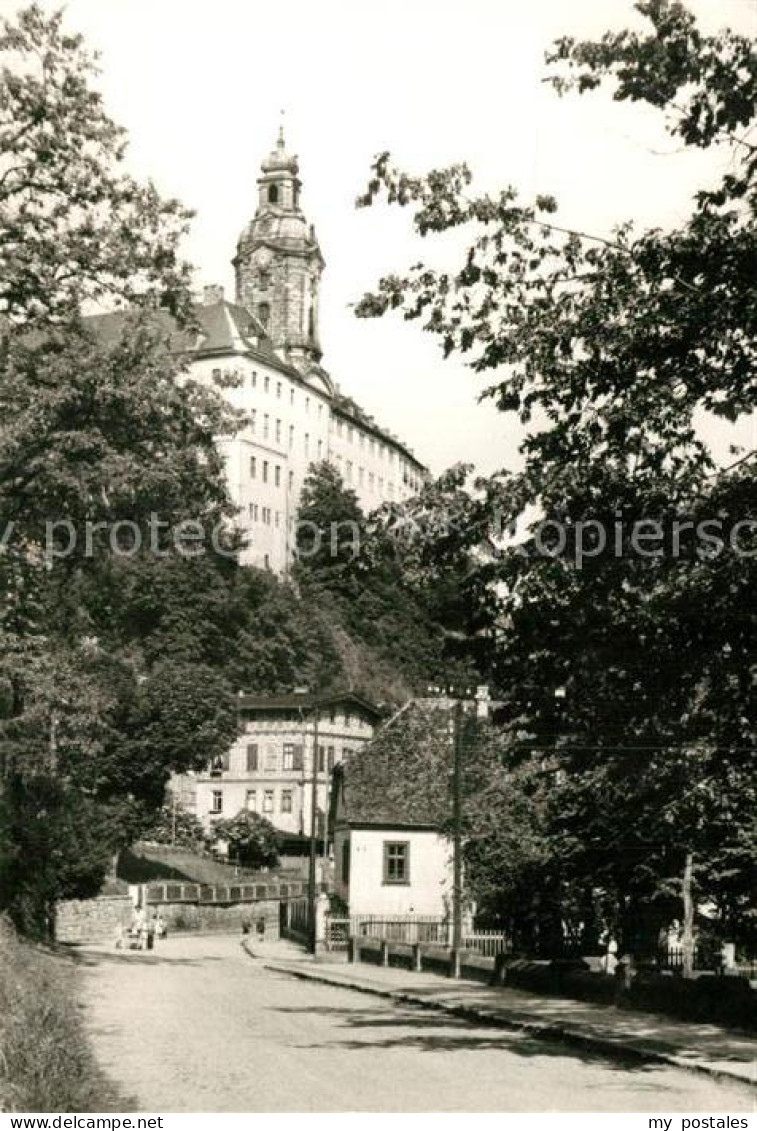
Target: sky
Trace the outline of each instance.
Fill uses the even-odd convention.
[[[322,362],[342,388],[407,443],[435,474],[462,459],[484,473],[517,465],[518,424],[477,399],[487,380],[441,355],[437,343],[416,324],[395,319],[357,320],[349,307],[386,272],[401,271],[427,253],[425,242],[411,236],[406,212],[382,207],[356,211],[353,200],[367,183],[372,156],[388,149],[400,166],[416,174],[464,159],[474,172],[478,188],[493,190],[513,183],[527,199],[538,192],[554,194],[560,204],[557,222],[601,235],[628,218],[641,225],[670,225],[685,217],[694,190],[715,177],[713,155],[685,151],[664,132],[662,116],[651,108],[614,103],[607,92],[560,99],[544,84],[543,50],[560,34],[594,38],[606,30],[645,25],[628,0],[387,0],[379,4],[345,0],[202,0],[67,0],[65,24],[100,52],[101,86],[107,110],[129,133],[128,166],[197,212],[184,252],[196,268],[198,284],[222,283],[233,298],[232,258],[239,233],[254,213],[260,160],[272,149],[283,111],[288,149],[299,154],[303,210],[315,225],[326,262],[321,294]],[[757,4],[752,0],[688,0],[706,33],[728,26],[747,34],[757,34]],[[726,425],[706,425],[718,455],[733,437]],[[0,0],[1,14],[12,15],[18,3]]]

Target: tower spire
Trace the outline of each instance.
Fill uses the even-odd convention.
[[[324,263],[314,231],[301,210],[298,157],[286,152],[282,109],[276,148],[261,162],[261,175],[258,179],[258,205],[255,215],[240,237],[234,262],[237,302],[247,307],[263,325],[272,343],[290,363],[304,369],[319,361],[321,354],[318,332],[318,297],[320,278]]]

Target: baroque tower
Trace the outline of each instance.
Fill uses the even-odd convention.
[[[321,355],[318,330],[318,297],[320,277],[325,264],[312,225],[308,225],[299,202],[301,185],[297,157],[286,152],[282,128],[275,149],[262,163],[258,186],[258,205],[253,219],[240,235],[234,260],[236,302],[245,307],[265,326],[274,346],[294,366],[304,372],[319,362]]]

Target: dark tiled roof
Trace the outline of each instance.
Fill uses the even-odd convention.
[[[197,327],[181,327],[169,312],[155,311],[150,315],[151,323],[167,337],[171,349],[177,353],[193,353],[199,355],[223,355],[242,352],[264,361],[282,372],[301,380],[301,374],[279,358],[259,321],[242,306],[224,301],[193,306]],[[130,312],[121,310],[108,313],[88,316],[86,322],[103,341],[109,344],[118,341]]]
[[[377,719],[380,717],[380,710],[373,704],[350,691],[323,696],[306,693],[296,693],[273,695],[240,694],[237,700],[241,710],[291,710],[295,709],[310,710],[316,706],[327,708],[332,705],[351,704]]]
[[[337,770],[337,788],[341,797],[341,819],[352,825],[368,825],[437,828],[449,821],[451,810],[450,788],[452,761],[449,711],[421,704],[410,704],[407,709],[394,718],[365,746],[351,755]]]
[[[197,327],[181,327],[167,311],[155,311],[150,316],[153,324],[164,333],[173,353],[210,357],[243,353],[266,364],[317,392],[318,388],[308,383],[307,377],[279,357],[262,324],[243,306],[223,300],[208,304],[199,304],[192,307]],[[426,469],[407,446],[384,429],[350,397],[336,392],[329,394],[333,410],[399,450],[421,470]],[[114,344],[123,332],[130,311],[121,310],[109,313],[89,315],[85,321],[106,344]],[[316,365],[313,372],[324,380],[330,390],[334,384],[326,370]]]

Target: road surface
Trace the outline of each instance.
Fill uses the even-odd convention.
[[[595,1054],[535,1040],[522,1034],[484,1027],[350,991],[307,982],[269,972],[243,952],[238,937],[168,938],[155,952],[87,951],[83,971],[85,1013],[99,1062],[134,1109],[153,1112],[442,1111],[549,1111],[752,1112],[752,1096],[747,1088],[667,1067],[614,1061]]]

